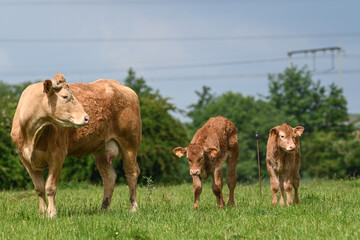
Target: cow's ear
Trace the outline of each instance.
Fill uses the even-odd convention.
[[[302,135],[304,131],[304,127],[300,126],[298,126],[294,128],[294,130],[297,135],[297,136],[301,136]]]
[[[51,95],[53,92],[53,85],[51,80],[47,79],[43,82],[43,92],[49,95]]]
[[[270,136],[276,136],[278,134],[278,130],[277,127],[275,127],[271,129],[269,133]]]
[[[218,153],[218,149],[214,146],[212,147],[204,147],[205,152],[207,153],[212,157],[216,157],[217,153]]]
[[[174,154],[178,156],[180,158],[184,156],[186,154],[187,150],[187,149],[182,147],[178,147],[174,149],[173,150]]]

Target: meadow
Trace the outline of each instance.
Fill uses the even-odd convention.
[[[150,180],[148,184],[139,186],[137,196],[139,207],[137,212],[133,213],[129,211],[129,193],[126,185],[118,185],[115,190],[111,205],[111,210],[107,211],[100,210],[103,192],[102,186],[83,183],[61,184],[56,196],[58,216],[54,220],[40,217],[38,210],[38,198],[33,190],[14,191],[0,191],[0,239],[174,239],[330,239],[360,239],[360,179],[350,180],[312,180],[302,182],[300,188],[300,205],[282,207],[269,205],[272,198],[268,181],[263,182],[263,196],[259,197],[259,189],[257,184],[238,184],[235,191],[236,206],[223,209],[217,209],[215,198],[211,190],[211,181],[205,182],[200,200],[200,210],[192,211],[193,199],[191,182],[169,186],[153,185]],[[228,196],[228,188],[224,185],[224,192],[226,203]]]

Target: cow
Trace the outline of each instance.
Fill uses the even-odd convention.
[[[221,116],[217,116],[209,119],[195,134],[190,143],[187,147],[177,147],[172,151],[180,158],[186,154],[190,168],[190,174],[193,180],[193,186],[194,202],[193,209],[199,209],[199,200],[202,189],[201,179],[207,179],[210,174],[213,178],[212,189],[217,201],[217,205],[221,208],[223,208],[225,204],[223,198],[222,189],[223,185],[222,166],[226,159],[227,165],[227,171],[226,176],[229,189],[229,196],[228,205],[232,206],[235,204],[234,197],[234,191],[236,184],[236,170],[238,154],[238,146],[237,131],[235,125],[229,120]]]
[[[287,193],[287,204],[290,205],[294,203],[291,196],[292,188],[293,187],[295,192],[294,197],[294,202],[298,204],[299,202],[298,190],[300,182],[300,178],[299,171],[301,155],[300,148],[300,142],[299,137],[304,133],[304,127],[300,126],[293,128],[285,123],[282,125],[274,127],[270,130],[267,145],[267,151],[266,158],[267,170],[270,176],[270,182],[272,194],[272,205],[277,205],[277,193],[280,188],[281,195],[280,205],[285,205],[285,190]]]
[[[36,83],[29,86],[24,90],[20,98],[13,120],[11,135],[13,142],[17,149],[19,157],[29,174],[33,182],[35,190],[39,198],[39,209],[42,216],[46,213],[51,218],[56,216],[55,198],[61,170],[66,156],[82,157],[93,153],[96,165],[101,175],[104,187],[104,194],[101,209],[109,209],[117,175],[111,162],[122,152],[123,164],[130,193],[130,211],[135,211],[137,207],[136,196],[137,179],[140,172],[136,159],[141,139],[141,128],[140,107],[138,97],[134,91],[115,80],[101,79],[91,83],[81,83],[67,84],[65,77],[60,73],[55,75],[52,80],[48,79],[43,82]],[[45,183],[42,173],[45,168],[50,169]],[[49,204],[47,205],[45,193],[47,195]]]

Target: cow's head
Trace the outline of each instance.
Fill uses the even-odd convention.
[[[215,147],[204,147],[200,145],[195,144],[191,144],[185,148],[181,147],[176,147],[173,151],[179,158],[183,157],[186,153],[190,168],[190,175],[195,176],[199,176],[206,179],[207,175],[205,169],[205,164],[206,160],[211,159],[216,157],[218,153],[218,149]]]
[[[47,99],[47,116],[57,125],[64,127],[81,127],[85,125],[90,121],[89,117],[86,113],[81,105],[75,97],[72,91],[66,82],[65,77],[59,73],[54,76],[54,79],[50,80],[48,79],[43,82],[43,91],[46,95]]]
[[[296,138],[300,137],[302,135],[304,131],[304,127],[300,126],[293,128],[285,123],[284,124],[273,128],[270,131],[270,137],[276,138],[277,145],[282,149],[287,152],[292,152],[298,147],[297,145],[298,141],[296,141]]]

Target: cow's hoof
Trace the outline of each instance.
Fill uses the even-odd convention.
[[[132,204],[131,203],[130,210],[132,212],[136,212],[138,206],[136,202]]]
[[[56,219],[56,214],[50,213],[48,215],[47,213],[47,217],[50,219]]]

